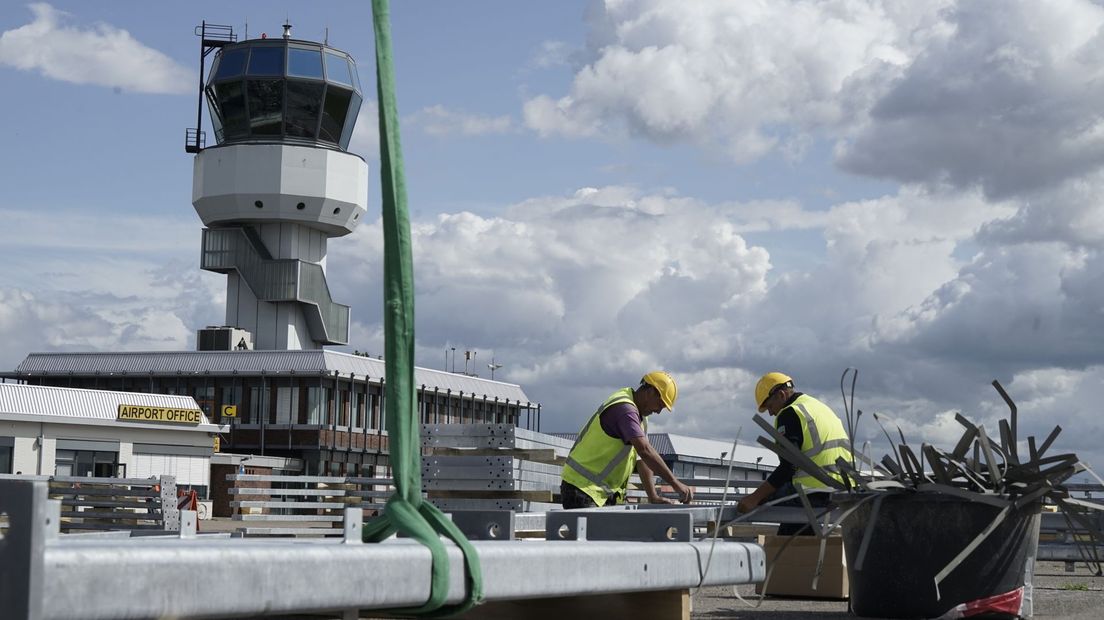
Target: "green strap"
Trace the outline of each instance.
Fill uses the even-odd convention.
[[[389,0],[372,0],[376,47],[384,249],[385,402],[386,424],[390,440],[390,456],[396,491],[388,501],[384,515],[365,524],[362,535],[365,542],[377,542],[398,531],[429,547],[432,557],[431,590],[429,600],[421,607],[397,610],[401,614],[439,616],[465,612],[482,599],[481,567],[475,549],[458,528],[439,510],[421,497],[420,428],[415,405],[414,358],[414,285],[410,231],[400,140],[391,48]],[[446,549],[438,533],[456,542],[463,552],[470,581],[467,599],[459,605],[446,607],[444,603],[448,593],[449,567]]]

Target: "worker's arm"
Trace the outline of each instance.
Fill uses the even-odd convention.
[[[659,504],[674,504],[673,500],[659,495],[655,487],[653,475],[651,470],[643,460],[637,460],[635,466],[637,472],[641,479],[645,491],[650,503]]]
[[[785,457],[781,457],[779,465],[763,483],[751,494],[740,500],[737,506],[738,512],[743,513],[749,512],[771,496],[775,491],[791,481],[796,468]],[[803,434],[797,414],[792,408],[787,407],[778,414],[777,424],[785,438],[799,450],[803,442]]]
[[[665,480],[670,482],[683,503],[690,503],[693,498],[693,490],[675,477],[666,464],[650,444],[646,435],[629,438],[629,442],[633,445],[642,462],[650,471],[658,474]]]
[[[764,481],[753,493],[745,497],[738,502],[737,509],[738,513],[745,513],[751,511],[774,493],[777,489],[768,481]]]

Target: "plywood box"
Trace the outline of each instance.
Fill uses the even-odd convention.
[[[824,559],[816,590],[812,588],[819,552],[821,539],[814,536],[797,536],[787,545],[790,536],[759,536],[759,544],[764,548],[769,579],[766,595],[846,600],[849,595],[849,585],[842,537],[831,537],[827,539]],[[763,593],[763,583],[756,585],[756,594]],[[781,556],[776,558],[784,545]]]

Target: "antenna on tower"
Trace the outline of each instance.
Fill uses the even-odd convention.
[[[244,39],[247,40],[249,39],[248,28],[248,20],[246,19],[244,27],[244,32],[245,34]]]
[[[328,46],[328,27],[329,26],[325,27],[324,38],[324,45]]]
[[[292,26],[289,21],[289,19],[286,19],[283,25],[283,39],[291,39],[291,30]]]

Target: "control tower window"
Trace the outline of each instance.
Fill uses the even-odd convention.
[[[348,62],[343,56],[327,52],[326,55],[326,62],[327,76],[329,81],[343,84],[352,87],[353,81]]]
[[[214,73],[214,78],[219,79],[235,77],[242,74],[249,51],[248,49],[236,49],[227,51],[219,55],[219,60],[217,68]]]
[[[245,99],[242,82],[237,81],[216,84],[214,88],[219,106],[220,114],[223,126],[223,137],[230,139],[246,137],[249,133],[249,124],[245,104]]]
[[[323,106],[323,111],[319,139],[325,141],[339,144],[344,126],[352,94],[349,90],[339,88],[329,85],[327,90]]]
[[[285,48],[281,46],[279,47],[256,47],[253,49],[249,64],[248,76],[279,76],[284,74],[284,54]]]
[[[348,147],[357,118],[356,114],[359,110],[361,105],[362,99],[357,93],[352,93],[350,109],[351,113],[347,119],[338,145],[343,149],[349,148]]]
[[[314,138],[318,127],[324,86],[323,82],[315,82],[296,80],[288,80],[287,87],[287,109],[285,119],[285,131],[287,136],[292,137]],[[321,73],[321,57],[318,61],[318,68]]]
[[[358,72],[356,68],[356,64],[350,58],[349,63],[354,83],[355,90],[358,92],[363,92],[359,78]]]
[[[211,76],[205,91],[211,110],[211,121],[218,144],[246,141],[271,142],[285,140],[333,148],[347,149],[362,101],[360,81],[355,64],[347,54],[320,44],[297,40],[251,40],[225,47],[216,55],[211,67]]]
[[[247,88],[249,103],[249,124],[253,135],[280,135],[281,131],[283,107],[283,95],[284,79],[274,80],[249,80]]]
[[[288,66],[287,75],[292,76],[323,79],[322,61],[321,52],[317,50],[310,50],[293,48],[289,48],[288,53]]]

